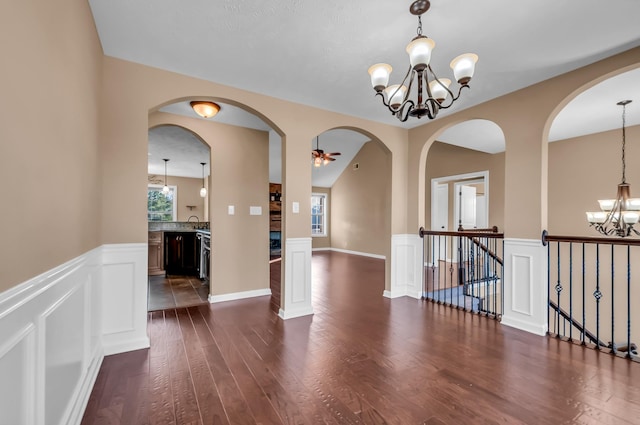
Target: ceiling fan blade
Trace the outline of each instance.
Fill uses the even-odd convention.
[[[327,156],[326,155],[324,159],[330,161],[334,161],[337,159]]]
[[[332,153],[328,153],[325,155],[338,156],[342,154],[339,152],[334,152]]]

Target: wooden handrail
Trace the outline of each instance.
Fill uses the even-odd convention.
[[[477,238],[469,237],[471,241],[488,255],[495,260],[501,265],[503,265],[503,261],[497,254],[490,250],[487,246],[480,242]]]
[[[458,229],[459,232],[464,231],[470,231],[483,232],[487,232],[498,233],[498,227],[496,226],[494,226],[490,228],[480,228],[468,229],[464,229],[462,225],[460,225]]]
[[[542,242],[543,246],[546,246],[548,242],[561,242],[584,243],[591,243],[615,245],[619,245],[640,246],[640,239],[616,238],[592,237],[585,237],[549,235],[545,229],[542,233]]]
[[[461,231],[439,231],[427,230],[422,227],[419,230],[419,234],[421,238],[427,235],[446,236],[461,237],[459,236],[470,237],[482,237],[499,239],[504,237],[504,233],[498,233],[478,231],[474,229],[474,231],[467,230]]]
[[[568,313],[561,308],[554,302],[551,299],[548,304],[565,319],[567,320],[589,339],[593,343],[602,347],[609,347],[609,345],[601,341],[591,332],[586,329],[578,322],[574,321]]]

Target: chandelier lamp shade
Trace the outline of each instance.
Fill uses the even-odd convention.
[[[202,118],[210,118],[216,115],[220,110],[220,106],[215,103],[207,101],[191,101],[190,105],[195,112]]]
[[[205,182],[204,167],[206,164],[205,162],[201,162],[202,168],[202,187],[200,190],[200,196],[203,198],[205,198],[207,194],[207,190],[205,187]]]
[[[167,195],[170,191],[170,189],[167,184],[167,164],[169,160],[170,159],[163,159],[165,168],[165,170],[164,185],[162,190],[163,194]]]
[[[626,181],[626,177],[625,173],[626,169],[625,154],[626,141],[625,122],[626,107],[632,100],[624,100],[616,104],[623,107],[622,118],[622,178],[617,190],[617,195],[615,199],[597,200],[602,211],[594,212],[586,212],[587,219],[591,227],[594,227],[597,231],[606,236],[611,236],[628,237],[634,234],[640,236],[640,232],[633,227],[638,223],[640,216],[640,198],[630,198],[630,186]]]
[[[435,41],[422,34],[422,24],[421,17],[430,7],[430,2],[426,0],[415,0],[410,7],[410,13],[418,17],[417,35],[406,47],[410,63],[407,73],[401,83],[388,85],[392,67],[385,63],[379,63],[370,67],[368,71],[376,95],[381,97],[383,103],[395,117],[404,123],[410,116],[418,118],[426,116],[430,119],[434,119],[440,110],[449,108],[460,96],[462,89],[468,87],[475,70],[475,65],[479,57],[473,53],[468,53],[458,56],[450,63],[455,79],[459,86],[456,94],[449,88],[452,80],[445,78],[438,78],[430,65],[431,55],[435,46]]]

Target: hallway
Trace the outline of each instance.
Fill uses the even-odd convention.
[[[431,303],[404,297],[391,300],[381,296],[384,288],[384,261],[328,251],[313,254],[313,316],[282,321],[272,312],[270,296],[148,313],[148,325],[152,348],[105,357],[82,424],[317,424],[480,424],[493,423],[526,424],[602,423],[633,424],[640,418],[640,365],[551,338],[532,335],[501,325],[496,321]]]

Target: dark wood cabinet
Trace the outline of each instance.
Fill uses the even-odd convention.
[[[188,275],[197,275],[198,271],[198,261],[199,257],[197,249],[196,232],[164,232],[164,249],[165,255],[164,268],[167,274]]]

